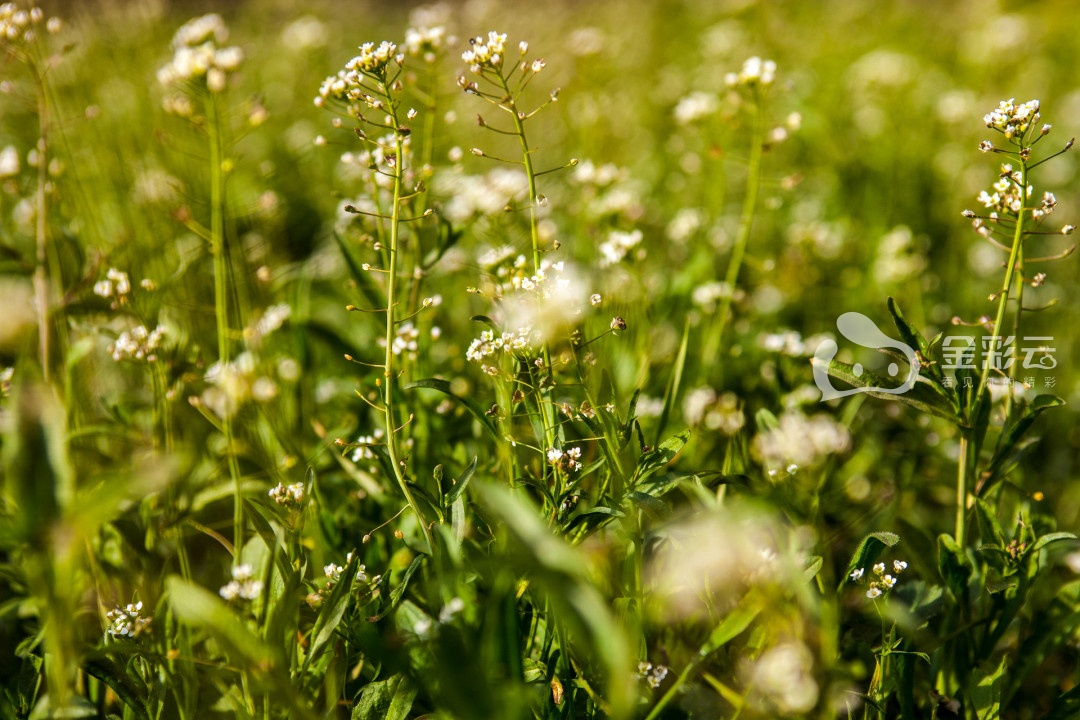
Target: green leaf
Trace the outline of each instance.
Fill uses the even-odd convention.
[[[753,605],[740,605],[726,616],[721,622],[710,634],[708,641],[701,649],[699,654],[703,656],[710,654],[732,640],[746,630],[760,612],[760,607]]]
[[[496,442],[501,442],[502,440],[494,423],[476,403],[468,399],[459,396],[452,392],[448,381],[436,378],[429,378],[416,381],[405,386],[405,390],[420,388],[434,389],[450,397],[465,407]]]
[[[303,665],[303,672],[307,672],[311,665],[327,648],[344,615],[351,597],[359,560],[359,554],[354,552],[342,573],[338,582],[330,591],[329,596],[324,600],[311,633],[312,641]]]
[[[927,343],[919,331],[908,323],[904,317],[897,303],[892,297],[887,297],[887,305],[897,330],[901,336],[902,341],[912,349],[920,352],[925,356],[927,348]]]
[[[1065,401],[1054,395],[1043,394],[1035,397],[1022,414],[1002,435],[986,473],[976,489],[976,495],[983,496],[992,487],[998,483],[1013,466],[1024,449],[1021,442],[1039,415],[1046,410],[1064,405]]]
[[[665,390],[662,409],[658,422],[655,436],[657,443],[662,435],[668,421],[669,415],[678,395],[687,358],[689,341],[691,330],[689,315],[685,322],[679,350],[674,365],[669,374],[669,381]]]
[[[967,596],[967,583],[972,571],[970,563],[962,548],[958,546],[951,535],[943,534],[938,537],[938,552],[939,570],[946,585],[959,600]]]
[[[876,532],[868,535],[864,538],[854,553],[846,569],[838,587],[838,591],[842,589],[846,583],[850,581],[851,574],[856,570],[861,568],[865,570],[873,565],[883,550],[887,547],[895,547],[900,541],[900,537],[894,533],[886,532]]]
[[[636,485],[671,462],[687,443],[691,435],[691,431],[687,429],[667,439],[660,446],[641,455],[639,459],[632,486]]]
[[[1049,712],[1043,716],[1041,720],[1075,720],[1080,714],[1080,684],[1067,691],[1056,698]]]
[[[895,394],[874,390],[867,390],[865,394],[876,398],[894,401],[906,404],[926,413],[958,422],[957,409],[943,396],[931,388],[930,384],[917,382],[905,393]],[[893,381],[883,378],[864,369],[859,376],[855,375],[853,365],[830,359],[825,370],[832,377],[858,388],[891,388],[899,386]],[[820,364],[820,360],[812,358],[812,364]]]
[[[984,543],[1001,547],[1005,547],[1005,535],[994,510],[983,498],[976,498],[976,512],[980,534]]]
[[[983,672],[972,692],[972,699],[975,709],[977,720],[997,720],[1000,716],[1001,691],[1002,687],[1002,676],[1006,667],[1007,656],[1003,656],[996,667]]]
[[[388,604],[378,615],[366,618],[368,622],[376,622],[386,617],[397,608],[401,602],[407,588],[410,580],[427,556],[421,554],[417,554],[402,575],[396,587],[391,592]]]
[[[473,460],[462,473],[450,490],[445,494],[445,503],[450,506],[461,496],[476,470],[478,462],[478,457],[474,456]]]
[[[755,421],[759,432],[775,431],[780,429],[780,422],[772,412],[765,408],[761,408],[755,414]]]
[[[250,630],[245,622],[239,617],[216,595],[203,588],[176,575],[170,575],[166,581],[166,589],[169,599],[169,603],[180,622],[208,631],[234,661],[252,668],[272,666],[278,658],[275,651]]]
[[[1077,540],[1078,538],[1075,534],[1068,532],[1055,532],[1041,536],[1024,555],[1032,557],[1041,550],[1053,543],[1068,540]]]
[[[808,582],[812,581],[818,574],[822,568],[824,560],[822,556],[813,556],[810,563],[807,568],[803,571],[804,575],[804,579]]]

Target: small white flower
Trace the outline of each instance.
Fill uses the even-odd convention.
[[[891,575],[884,575],[882,578],[882,582],[885,587],[890,589],[896,585],[896,579]]]
[[[602,297],[599,293],[590,295],[590,303],[594,306],[599,306],[602,302]]]
[[[866,595],[867,598],[874,599],[882,595],[882,591],[877,585],[873,585],[867,590]]]
[[[894,560],[893,564],[894,570],[898,575],[908,568],[908,562],[898,560]]]
[[[864,575],[864,568],[858,568],[851,573],[850,578],[851,580],[856,582],[860,580]]]
[[[879,576],[883,574],[885,570],[885,565],[882,561],[882,563],[878,563],[873,566],[873,572]]]

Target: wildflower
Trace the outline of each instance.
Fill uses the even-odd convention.
[[[599,306],[602,302],[602,297],[599,293],[590,295],[590,303],[594,306]]]
[[[480,36],[469,39],[470,49],[464,52],[461,57],[465,62],[470,64],[472,72],[480,74],[483,68],[495,70],[501,69],[506,38],[505,32],[501,34],[491,30],[486,37]]]
[[[122,332],[115,342],[109,346],[108,351],[114,360],[118,362],[125,359],[144,360],[149,363],[154,363],[158,359],[156,353],[161,344],[166,332],[160,325],[152,331],[148,331],[145,326],[139,325],[129,331]]]
[[[630,232],[614,231],[608,234],[608,239],[601,243],[598,248],[601,256],[599,263],[602,268],[617,264],[625,258],[629,251],[638,246],[644,237],[641,230],[636,229]]]
[[[866,597],[870,599],[876,599],[882,595],[882,590],[877,584],[873,584],[866,592]]]
[[[730,73],[725,77],[726,83],[731,87],[745,87],[750,88],[771,86],[775,82],[776,62],[769,60],[763,60],[757,56],[749,58],[745,61],[741,70],[738,74]]]
[[[16,176],[20,170],[20,164],[19,153],[15,147],[10,145],[0,152],[0,178],[4,178]]]
[[[621,330],[627,330],[627,324],[624,319],[620,316],[616,316],[611,320],[610,324],[610,328],[612,331]]]
[[[988,127],[1004,133],[1010,139],[1018,135],[1023,136],[1032,124],[1037,123],[1041,117],[1039,100],[1035,99],[1019,105],[1015,105],[1015,98],[1000,102],[998,108],[985,115],[984,120]]]
[[[891,575],[886,574],[882,577],[881,581],[883,586],[887,589],[891,589],[895,586],[896,582],[896,578]]]
[[[287,486],[280,483],[275,487],[271,489],[267,494],[278,504],[290,506],[298,506],[302,503],[304,495],[304,487],[303,483],[297,483]]]
[[[679,100],[673,112],[675,122],[680,125],[688,125],[715,113],[719,108],[719,100],[714,94],[699,91],[695,91],[685,96]]]
[[[219,595],[229,602],[239,597],[244,600],[255,600],[263,590],[263,581],[253,579],[253,567],[246,563],[233,567],[232,572],[232,578],[229,583],[219,589]]]
[[[884,573],[885,569],[885,564],[883,562],[873,565],[873,571],[876,575],[880,576]]]
[[[144,604],[140,601],[134,604],[129,604],[123,608],[118,607],[106,613],[106,617],[109,622],[106,632],[113,637],[135,637],[145,629],[151,622],[151,618],[140,616]]]
[[[405,49],[408,55],[419,57],[429,64],[434,62],[447,41],[446,27],[440,25],[432,27],[409,28],[405,34]]]
[[[217,47],[228,39],[228,31],[220,15],[212,13],[191,20],[179,29],[174,36],[172,43],[174,54],[172,59],[158,70],[157,77],[159,83],[166,87],[178,86],[190,82],[202,80],[211,92],[216,93],[225,89],[228,73],[237,71],[243,59],[243,51],[238,47]],[[183,106],[168,103],[166,109],[171,111],[184,110]]]
[[[908,562],[898,560],[894,560],[893,563],[894,570],[898,575],[908,568]]]
[[[328,581],[324,590],[328,591],[341,580],[342,573],[345,571],[346,567],[330,563],[324,567],[324,574]],[[361,582],[367,582],[368,578],[365,565],[361,564],[357,566],[357,572],[355,576],[355,580]],[[352,561],[353,553],[349,552],[346,557],[346,566]]]
[[[859,568],[855,570],[850,574],[850,579],[855,582],[858,582],[864,575],[864,568]]]

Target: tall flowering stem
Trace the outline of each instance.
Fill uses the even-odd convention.
[[[211,13],[191,20],[179,28],[172,39],[173,58],[158,70],[157,77],[160,84],[171,91],[164,104],[168,111],[183,117],[195,118],[196,103],[200,104],[205,114],[205,129],[208,141],[210,181],[210,225],[208,239],[214,264],[215,310],[219,373],[228,372],[231,355],[229,321],[229,254],[225,230],[225,190],[224,145],[222,135],[224,124],[220,115],[219,97],[226,89],[229,74],[237,70],[243,59],[243,53],[237,46],[221,47],[228,37],[228,30],[219,14]],[[226,407],[221,414],[221,425],[226,444],[226,455],[230,476],[234,485],[234,564],[238,563],[243,543],[244,518],[241,479],[236,453],[232,407]]]
[[[543,108],[557,100],[558,90],[553,91],[546,102],[528,113],[519,109],[518,100],[532,79],[547,66],[543,59],[527,60],[528,44],[522,41],[518,46],[518,59],[508,66],[506,62],[506,35],[493,31],[487,35],[470,39],[471,49],[462,54],[462,58],[469,64],[472,73],[487,83],[483,88],[478,83],[459,76],[458,83],[466,93],[478,96],[508,114],[512,120],[512,130],[498,129],[487,124],[482,117],[477,117],[480,125],[498,134],[514,136],[519,142],[522,160],[503,160],[478,149],[472,150],[475,155],[522,165],[527,176],[529,199],[529,223],[533,271],[536,276],[542,276],[541,255],[544,251],[540,245],[538,209],[546,200],[537,190],[537,177],[543,172],[537,172],[533,159],[534,148],[530,148],[524,124]],[[543,375],[537,378],[533,367],[529,368],[530,383],[536,395],[537,407],[542,423],[545,447],[555,447],[556,424],[551,393],[554,382],[550,351],[547,339],[543,338],[540,354],[543,364]],[[564,168],[577,164],[572,159]]]
[[[356,134],[373,146],[371,169],[374,174],[391,177],[393,197],[389,215],[375,213],[388,226],[389,246],[386,251],[387,267],[380,271],[387,275],[384,343],[385,349],[380,382],[382,406],[374,406],[383,416],[386,450],[395,480],[420,526],[431,553],[436,548],[430,529],[408,484],[399,445],[401,430],[412,418],[400,425],[395,406],[398,371],[395,364],[395,343],[397,326],[430,304],[426,300],[418,310],[405,317],[398,314],[398,300],[401,265],[403,223],[431,215],[431,210],[424,210],[418,217],[406,218],[402,215],[403,203],[421,191],[419,184],[415,193],[407,195],[404,184],[410,132],[407,122],[417,116],[413,110],[403,113],[400,95],[403,89],[400,79],[405,59],[404,53],[396,55],[397,45],[384,41],[378,45],[366,43],[360,47],[361,54],[351,59],[339,73],[326,79],[315,102],[322,108],[329,102],[344,103],[347,114],[358,123]],[[361,125],[388,130],[389,134],[377,141],[368,138]],[[369,119],[362,114],[364,107],[386,115],[386,122]],[[375,196],[379,188],[375,182]]]
[[[1051,131],[1051,125],[1040,125],[1040,104],[1037,99],[1017,105],[1011,98],[983,117],[987,127],[1001,133],[1012,148],[999,148],[987,140],[980,144],[981,151],[1006,155],[1019,166],[1017,170],[1012,163],[1003,164],[998,182],[993,185],[992,192],[982,192],[978,199],[988,211],[986,216],[967,210],[962,214],[972,220],[975,231],[999,247],[1008,249],[1009,254],[1001,289],[990,297],[998,302],[993,322],[989,327],[991,344],[998,343],[1011,299],[1016,301],[1012,330],[1014,338],[1019,336],[1023,311],[1024,257],[1024,240],[1032,234],[1054,234],[1037,231],[1038,227],[1055,208],[1057,199],[1050,193],[1044,193],[1040,204],[1033,200],[1029,174],[1037,166],[1072,147],[1073,139],[1059,152],[1032,163],[1032,148]],[[972,429],[963,429],[961,433],[960,456],[957,481],[957,499],[955,540],[962,547],[964,542],[967,498],[977,458],[973,456],[976,444]],[[995,353],[986,352],[976,390],[968,396],[963,412],[967,419],[974,421],[985,411],[985,403],[990,402],[987,391],[991,370],[997,367],[994,361]],[[1011,384],[1006,403],[1006,425],[1013,421],[1014,407]],[[993,238],[995,231],[1011,233],[1011,244],[1007,246]],[[1015,380],[1017,364],[1014,358],[1009,367],[1008,379]],[[1072,233],[1072,226],[1065,225],[1060,232],[1066,235]]]

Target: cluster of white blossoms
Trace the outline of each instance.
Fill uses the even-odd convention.
[[[277,486],[269,490],[268,494],[277,504],[292,507],[299,507],[303,501],[304,495],[304,487],[303,483],[297,483],[286,486],[279,482]]]
[[[324,566],[324,574],[328,580],[325,589],[328,591],[341,580],[342,576],[348,564],[352,561],[353,553],[349,552],[346,557],[346,562],[345,566],[340,566],[333,563]],[[367,582],[366,565],[360,564],[357,569],[355,580],[362,582]]]
[[[581,447],[572,447],[565,450],[555,447],[547,448],[546,457],[549,464],[559,468],[566,472],[572,472],[581,469]]]
[[[889,592],[896,585],[898,576],[906,570],[908,566],[907,562],[899,560],[893,560],[894,575],[885,573],[886,567],[885,563],[878,563],[873,566],[872,570],[878,579],[871,581],[866,592],[866,597],[874,600]],[[858,568],[851,573],[849,577],[852,582],[860,582],[865,574],[865,568]]]
[[[382,41],[377,46],[372,42],[362,44],[359,48],[361,52],[346,63],[345,70],[350,71],[356,71],[373,76],[384,76],[388,64],[396,58],[397,44],[387,41]]]
[[[343,69],[325,79],[320,85],[319,94],[313,102],[318,107],[323,107],[328,99],[349,102],[363,100],[368,107],[381,110],[385,105],[383,100],[367,92],[364,83],[365,77],[369,77],[382,85],[387,79],[387,68],[391,62],[402,63],[405,55],[396,53],[397,45],[388,41],[382,41],[377,45],[371,42],[359,46],[361,53],[348,61]]]
[[[207,369],[204,378],[210,385],[202,395],[202,400],[217,416],[234,415],[246,401],[268,402],[278,395],[278,386],[272,377],[257,372],[256,357],[251,351],[244,351],[227,363],[216,362]]]
[[[1011,138],[1024,135],[1031,126],[1039,122],[1041,118],[1039,100],[1034,99],[1019,105],[1015,105],[1015,98],[999,102],[998,108],[985,115],[984,120],[988,127],[1003,132],[1007,138]],[[1041,129],[1043,134],[1049,131],[1050,126],[1046,125]]]
[[[407,29],[405,36],[405,50],[410,56],[422,58],[426,63],[434,63],[439,53],[453,39],[448,37],[445,26],[411,28]]]
[[[483,67],[498,69],[502,66],[507,34],[490,31],[487,37],[481,36],[470,38],[470,49],[462,53],[462,58],[465,62],[470,64],[473,73],[480,73]],[[525,53],[527,49],[527,44],[521,43],[521,54]]]
[[[628,232],[614,230],[610,232],[607,239],[598,246],[601,257],[599,263],[602,268],[617,264],[623,260],[631,250],[639,246],[643,238],[643,233],[639,228]]]
[[[715,94],[701,91],[694,91],[680,99],[673,110],[673,116],[676,123],[680,125],[686,125],[691,124],[716,113],[719,108],[719,99]]]
[[[206,87],[212,92],[217,93],[225,89],[228,74],[237,70],[244,59],[242,50],[237,46],[218,47],[228,39],[228,31],[220,15],[212,13],[191,20],[179,29],[172,39],[173,59],[157,71],[158,82],[163,86],[170,87],[205,79]],[[189,115],[191,111],[190,103],[178,97],[166,99],[166,110],[182,115]]]
[[[360,436],[357,441],[356,446],[352,453],[350,458],[352,462],[358,463],[362,460],[373,460],[377,457],[371,447],[380,444],[385,432],[380,429],[376,429],[372,435]]]
[[[414,325],[412,321],[406,321],[396,328],[394,337],[391,344],[391,350],[394,355],[400,355],[404,354],[411,359],[416,359],[418,351],[418,339],[421,331]],[[385,338],[380,337],[378,340],[378,346],[385,348],[386,344]]]
[[[998,213],[1005,213],[1015,217],[1022,211],[1025,200],[1033,194],[1033,185],[1022,186],[1023,176],[1021,172],[1014,170],[1012,164],[1002,164],[1001,169],[1001,176],[992,186],[993,194],[981,190],[978,200],[983,206],[992,211],[991,218],[996,219]],[[976,217],[975,229],[983,235],[981,221]]]
[[[730,87],[769,87],[775,82],[776,64],[773,60],[763,60],[757,56],[747,59],[739,73],[728,73],[725,77],[725,83]]]
[[[233,567],[232,572],[232,578],[229,583],[219,589],[219,594],[223,599],[230,601],[240,598],[244,600],[255,600],[263,590],[264,585],[261,580],[253,579],[254,570],[252,565],[246,563]]]
[[[132,638],[138,635],[151,622],[151,618],[141,616],[143,602],[132,603],[123,608],[118,607],[106,613],[106,618],[109,623],[105,632],[114,637],[125,637]]]
[[[778,427],[759,433],[752,441],[753,452],[767,467],[774,468],[787,467],[793,464],[799,467],[814,467],[831,455],[847,451],[851,445],[851,437],[847,428],[825,413],[808,417],[797,410],[786,410],[780,417]]]
[[[53,17],[46,19],[41,8],[35,6],[25,10],[13,1],[0,5],[0,43],[32,43],[36,37],[36,32],[35,28],[44,22],[48,33],[56,34],[61,28],[61,22],[59,18]]]
[[[152,331],[148,331],[145,326],[140,325],[128,331],[124,331],[109,347],[108,351],[114,360],[118,362],[126,359],[141,360],[152,363],[157,361],[157,351],[161,345],[166,332],[165,328],[159,325]]]
[[[483,331],[479,337],[474,339],[467,350],[466,358],[471,361],[483,363],[484,369],[488,373],[488,367],[485,362],[486,358],[494,355],[519,353],[528,354],[533,347],[533,332],[531,328],[525,327],[513,332],[504,332],[497,336],[492,329]]]
[[[638,675],[640,679],[644,679],[648,686],[652,689],[657,689],[669,673],[669,668],[661,664],[653,665],[651,662],[643,661],[638,663]]]

